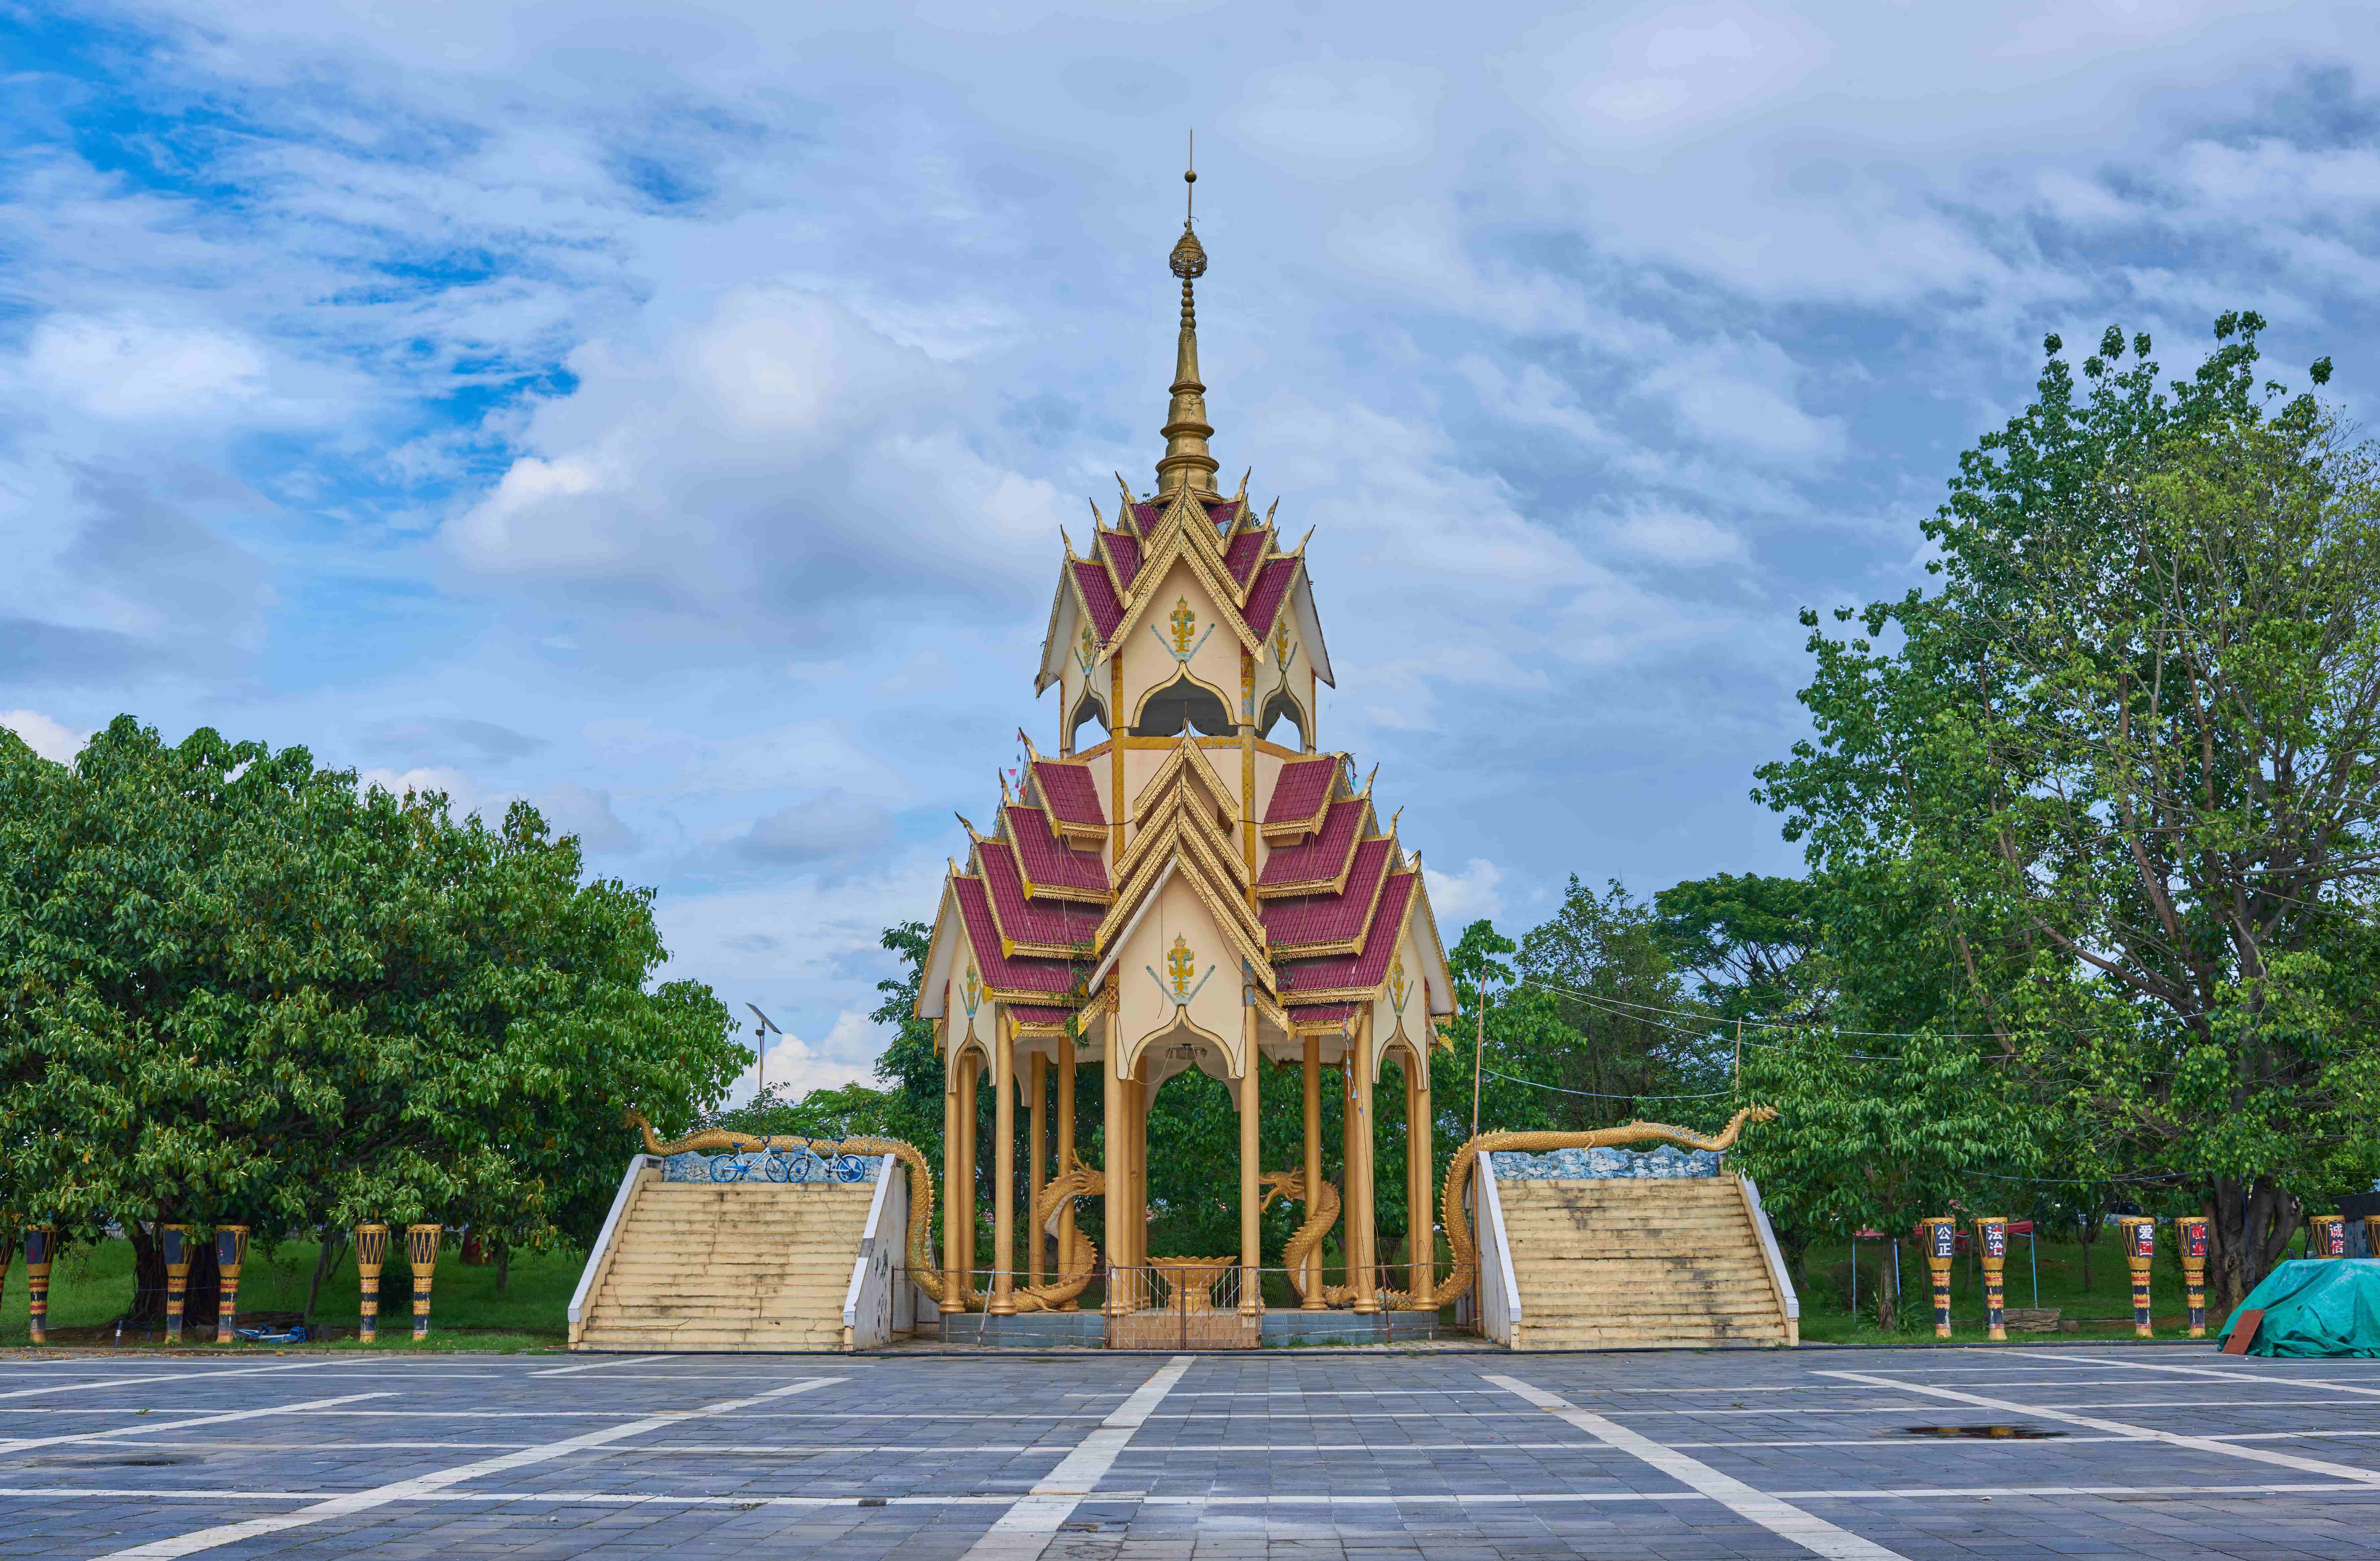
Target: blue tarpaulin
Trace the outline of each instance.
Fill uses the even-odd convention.
[[[2265,1356],[2296,1357],[2312,1356],[2380,1357],[2380,1260],[2300,1260],[2279,1263],[2225,1321],[2219,1336],[2228,1338],[2242,1312],[2262,1308],[2265,1317],[2248,1353]]]

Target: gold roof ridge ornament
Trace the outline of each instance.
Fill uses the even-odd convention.
[[[1185,220],[1184,231],[1169,255],[1169,270],[1182,280],[1182,298],[1176,364],[1167,423],[1161,431],[1167,442],[1165,454],[1156,465],[1159,495],[1172,494],[1185,488],[1202,495],[1220,497],[1212,480],[1220,466],[1207,446],[1214,429],[1208,423],[1197,357],[1194,283],[1208,268],[1208,257],[1195,231],[1195,156],[1185,173]]]

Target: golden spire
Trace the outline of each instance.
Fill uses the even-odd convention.
[[[1213,477],[1220,464],[1208,453],[1207,440],[1214,430],[1207,422],[1197,359],[1193,283],[1207,268],[1207,256],[1195,233],[1195,159],[1185,173],[1185,221],[1184,233],[1169,255],[1170,270],[1183,281],[1182,306],[1176,365],[1167,425],[1161,430],[1168,442],[1164,456],[1156,464],[1159,493],[1166,495],[1186,486],[1205,494],[1215,495]]]

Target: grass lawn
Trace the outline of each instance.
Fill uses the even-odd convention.
[[[1874,1326],[1874,1300],[1879,1264],[1891,1262],[1888,1245],[1877,1241],[1860,1242],[1859,1320],[1849,1314],[1848,1294],[1833,1282],[1851,1256],[1850,1243],[1812,1244],[1804,1268],[1809,1283],[1796,1282],[1801,1301],[1801,1337],[1813,1342],[1882,1344],[1932,1339],[1930,1280],[1913,1240],[1903,1243],[1900,1260],[1904,1307],[1918,1324],[1916,1330],[1887,1335]],[[2010,1334],[2010,1344],[2076,1337],[2131,1337],[2130,1279],[2117,1228],[2110,1227],[2092,1249],[2092,1288],[2082,1288],[2082,1245],[2071,1239],[2043,1238],[2038,1248],[2038,1306],[2061,1309],[2063,1321],[2080,1321],[2078,1334]],[[2160,1225],[2152,1283],[2152,1316],[2157,1337],[2186,1337],[2186,1301],[2173,1228]],[[1963,1253],[1954,1263],[1951,1286],[1954,1337],[1962,1342],[1985,1342],[1984,1296],[1979,1265]],[[2036,1305],[2026,1237],[2011,1236],[2006,1269],[2005,1304],[2014,1309]],[[2221,1315],[2209,1314],[2210,1332],[2223,1322]]]
[[[508,1351],[561,1349],[566,1341],[566,1310],[585,1261],[584,1252],[566,1248],[514,1254],[507,1290],[497,1293],[495,1266],[465,1266],[451,1246],[441,1252],[433,1281],[431,1347]],[[54,1342],[80,1344],[112,1342],[112,1324],[132,1299],[133,1257],[128,1242],[115,1240],[71,1252],[52,1270],[49,1330]],[[241,1274],[237,1303],[243,1321],[264,1313],[298,1313],[303,1307],[319,1249],[315,1242],[292,1240],[270,1250],[252,1244]],[[354,1349],[360,1294],[352,1251],[343,1254],[324,1281],[311,1319],[331,1342]],[[402,1256],[402,1240],[394,1240],[381,1280],[381,1317],[375,1349],[411,1350],[411,1271]],[[6,1273],[5,1298],[0,1298],[0,1348],[29,1343],[29,1285],[20,1253]],[[185,1344],[200,1342],[199,1329],[186,1331]]]

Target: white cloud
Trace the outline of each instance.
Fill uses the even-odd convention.
[[[30,709],[0,710],[0,727],[12,731],[41,756],[60,764],[70,764],[94,733],[67,726],[38,711]]]
[[[1440,931],[1450,947],[1472,921],[1484,918],[1492,920],[1504,913],[1500,888],[1505,875],[1491,862],[1473,857],[1460,873],[1448,873],[1425,864],[1430,903]]]
[[[1667,563],[1694,566],[1742,561],[1747,556],[1742,538],[1700,515],[1671,508],[1644,508],[1622,516],[1610,529],[1614,540],[1628,551]]]
[[[57,396],[96,417],[125,420],[229,417],[265,393],[265,357],[250,341],[223,332],[167,325],[134,318],[97,319],[61,314],[43,319],[32,331],[20,370],[38,393]]]
[[[1260,70],[1247,77],[1241,100],[1225,116],[1225,127],[1252,151],[1293,172],[1327,176],[1414,164],[1428,157],[1436,138],[1436,116],[1444,84],[1442,72],[1388,60],[1327,61]]]
[[[881,1042],[879,1033],[861,1012],[839,1012],[824,1037],[813,1043],[795,1035],[770,1035],[764,1070],[758,1067],[738,1083],[737,1093],[748,1094],[756,1091],[762,1079],[782,1096],[798,1099],[814,1090],[839,1088],[854,1083],[875,1083],[873,1062]]]

